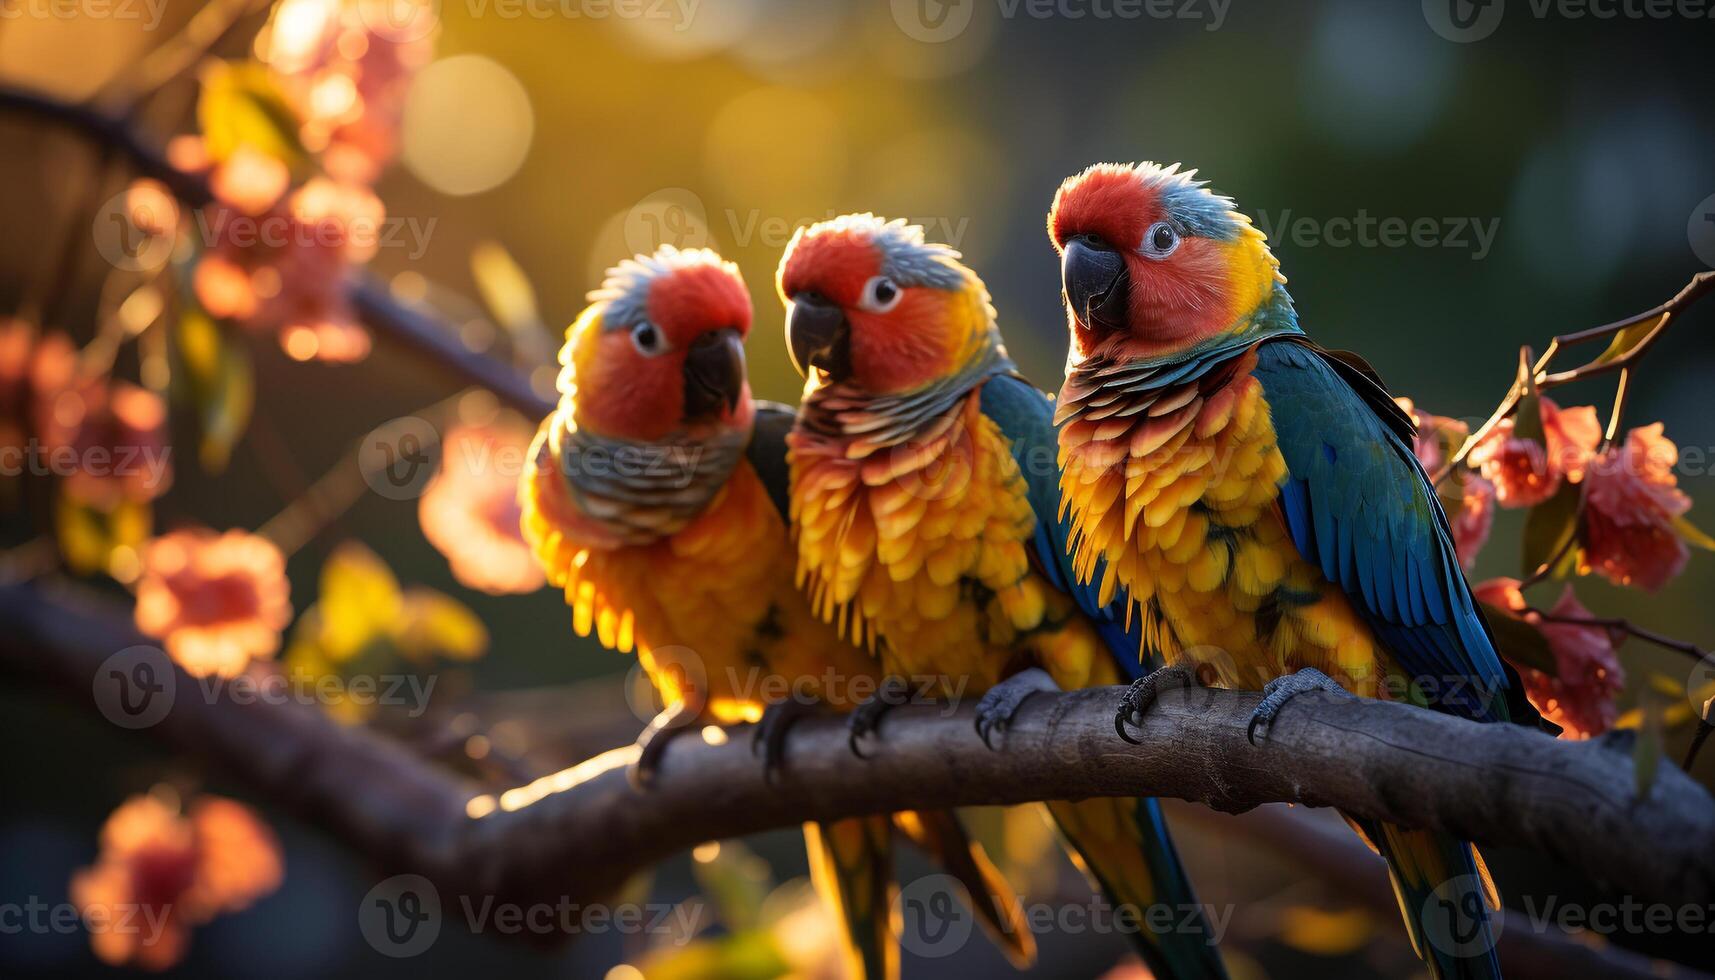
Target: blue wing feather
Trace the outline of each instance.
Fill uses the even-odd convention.
[[[1323,354],[1295,338],[1261,343],[1255,374],[1272,406],[1293,406],[1272,416],[1288,471],[1282,490],[1282,511],[1296,548],[1341,587],[1407,674],[1440,685],[1439,707],[1472,717],[1498,720],[1508,717],[1507,677],[1459,565],[1447,519],[1408,442],[1410,429],[1380,412]],[[1451,690],[1462,681],[1473,686]]]
[[[981,390],[981,411],[996,423],[1011,444],[1013,455],[1027,484],[1027,495],[1037,519],[1032,545],[1034,564],[1055,588],[1071,596],[1081,611],[1092,618],[1121,671],[1129,680],[1140,676],[1144,667],[1138,652],[1143,649],[1141,617],[1132,616],[1129,628],[1126,624],[1126,607],[1130,600],[1123,590],[1107,606],[1099,603],[1099,584],[1105,576],[1105,565],[1099,562],[1090,583],[1080,585],[1069,552],[1071,522],[1059,518],[1058,449],[1052,398],[1017,376],[1002,374],[988,379]]]

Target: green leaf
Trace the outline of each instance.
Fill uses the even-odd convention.
[[[773,887],[769,864],[737,840],[727,840],[699,848],[694,852],[693,871],[700,889],[712,902],[722,922],[729,930],[740,931],[756,927],[760,922],[763,902]]]
[[[1598,364],[1608,363],[1627,354],[1653,332],[1670,314],[1664,312],[1656,316],[1625,328],[1615,334],[1609,346],[1593,363]]]
[[[378,640],[388,636],[403,612],[403,600],[397,579],[383,560],[367,547],[353,540],[338,546],[323,566],[320,582],[320,599],[317,605],[321,621],[320,644],[330,659],[340,663],[355,657]]]
[[[1637,794],[1640,800],[1646,798],[1656,776],[1663,751],[1663,718],[1664,710],[1661,697],[1647,684],[1639,694],[1641,719],[1633,749],[1633,757]]]
[[[405,591],[401,615],[393,628],[393,638],[403,656],[420,661],[435,657],[464,661],[473,660],[485,654],[489,644],[489,633],[479,617],[461,602],[443,593],[424,587],[413,587]]]
[[[81,501],[61,492],[55,503],[55,528],[60,553],[67,566],[77,574],[107,573],[114,568],[113,557],[119,548],[131,549],[133,556],[149,537],[152,525],[152,510],[149,503],[119,499],[111,507]]]
[[[266,67],[256,62],[233,63],[213,61],[202,73],[202,85],[197,107],[197,118],[210,157],[217,162],[226,160],[240,147],[246,145],[295,167],[307,161],[307,154],[298,136],[300,123],[297,114],[279,91]]]
[[[1546,446],[1544,428],[1541,409],[1541,399],[1534,387],[1521,397],[1513,417],[1513,435],[1518,438],[1531,440]]]
[[[1579,503],[1581,491],[1578,485],[1563,481],[1555,495],[1529,511],[1523,535],[1522,562],[1523,574],[1528,577],[1549,560],[1579,532]],[[1566,548],[1566,555],[1552,572],[1555,578],[1567,577],[1575,563],[1578,547]]]
[[[176,325],[173,336],[180,369],[172,373],[180,401],[187,402],[193,408],[199,440],[199,459],[205,471],[216,474],[224,470],[233,448],[246,430],[254,405],[254,375],[248,352],[240,341],[193,303],[188,306]]]
[[[1534,670],[1551,677],[1558,677],[1558,663],[1546,638],[1537,627],[1516,616],[1509,610],[1487,603],[1482,603],[1498,652],[1517,668]]]
[[[1715,551],[1715,539],[1695,526],[1686,517],[1680,516],[1673,519],[1673,525],[1680,536],[1690,543],[1702,549]]]

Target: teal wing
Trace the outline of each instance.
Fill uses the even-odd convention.
[[[1033,562],[1054,587],[1072,596],[1081,610],[1094,621],[1127,679],[1137,679],[1145,666],[1138,653],[1143,650],[1141,621],[1134,617],[1128,628],[1125,614],[1130,597],[1122,590],[1108,605],[1100,604],[1097,584],[1105,578],[1101,563],[1089,583],[1081,583],[1073,570],[1070,553],[1071,524],[1059,506],[1058,444],[1051,397],[1017,376],[1002,373],[986,381],[981,391],[981,411],[998,425],[1011,444],[1013,455],[1027,483],[1027,494],[1038,523],[1031,543]]]
[[[1375,380],[1362,370],[1296,337],[1261,343],[1254,375],[1261,381],[1288,471],[1281,490],[1281,508],[1296,548],[1344,591],[1387,649],[1410,675],[1436,685],[1437,708],[1481,720],[1504,720],[1522,711],[1535,716],[1502,664],[1458,562],[1446,514],[1411,448],[1412,424]]]
[[[790,472],[788,463],[786,438],[795,423],[796,414],[790,407],[769,401],[758,401],[752,438],[746,449],[746,457],[759,476],[783,520],[790,520]]]

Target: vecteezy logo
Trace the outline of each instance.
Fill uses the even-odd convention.
[[[653,674],[644,669],[640,660],[635,662],[627,674],[625,692],[628,703],[635,716],[646,722],[652,721],[664,706],[657,691],[665,689],[693,703],[699,702],[709,690],[707,669],[701,657],[690,647],[671,645],[652,649],[650,659],[653,666]]]
[[[1707,717],[1705,712],[1714,710],[1709,703],[1715,693],[1715,656],[1701,658],[1693,668],[1686,682],[1686,692],[1695,718]]]
[[[359,18],[371,32],[397,44],[409,43],[427,36],[438,26],[441,0],[363,0],[356,5]]]
[[[1493,949],[1498,939],[1502,920],[1490,914],[1485,897],[1485,884],[1474,875],[1462,875],[1441,883],[1424,901],[1421,920],[1427,941],[1439,952],[1459,959],[1485,955]]]
[[[382,496],[395,500],[413,499],[421,495],[434,472],[434,449],[439,443],[439,434],[429,422],[419,417],[405,416],[383,424],[366,435],[359,448],[358,463],[364,479],[370,488]]]
[[[664,244],[683,249],[706,247],[710,240],[706,207],[698,195],[688,189],[673,187],[659,190],[643,198],[627,212],[622,229],[626,247],[636,254],[649,255]]]
[[[1498,27],[1504,14],[1504,0],[1422,0],[1423,12],[1428,25],[1441,37],[1457,43],[1470,43],[1489,37]]]
[[[1715,269],[1715,195],[1711,195],[1700,203],[1694,211],[1688,224],[1688,235],[1693,251],[1705,265]]]
[[[91,229],[98,253],[113,267],[122,271],[152,272],[163,267],[169,259],[174,247],[173,235],[178,223],[177,205],[171,198],[151,187],[124,191],[108,199],[96,212]]]
[[[956,953],[966,945],[972,932],[973,916],[961,899],[963,889],[956,879],[944,874],[932,874],[917,879],[902,888],[897,899],[896,917],[901,923],[900,943],[902,947],[919,956],[927,958],[942,958]]]
[[[358,914],[360,931],[372,948],[389,957],[407,958],[426,952],[437,939],[441,924],[441,910],[438,892],[429,880],[419,875],[406,874],[389,877],[376,885],[364,897]]]
[[[973,17],[976,0],[891,0],[891,12],[898,27],[908,36],[920,42],[939,43],[954,39],[966,30]]]
[[[92,685],[94,699],[103,716],[117,726],[133,730],[151,727],[164,719],[171,708],[175,697],[176,676],[169,659],[163,651],[153,646],[139,645],[126,648],[107,658],[96,671]]]

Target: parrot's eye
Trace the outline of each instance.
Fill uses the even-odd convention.
[[[902,290],[890,279],[884,276],[870,278],[864,285],[858,304],[861,308],[874,313],[885,313],[896,307],[902,296]]]
[[[1146,231],[1140,251],[1147,257],[1155,259],[1163,259],[1174,253],[1181,241],[1180,235],[1169,222],[1163,221],[1154,224]]]
[[[653,324],[645,321],[632,328],[630,336],[634,348],[641,354],[648,357],[653,357],[661,353],[665,348],[665,341],[660,332]]]

